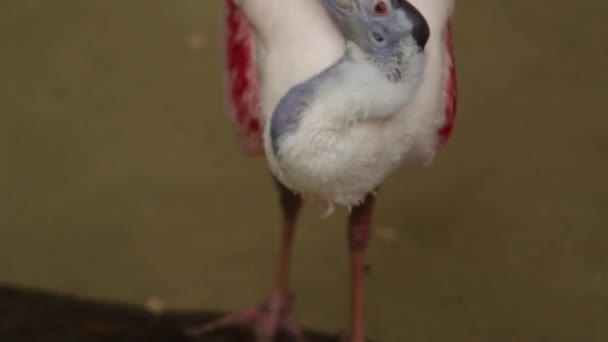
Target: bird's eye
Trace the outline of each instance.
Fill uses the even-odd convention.
[[[380,15],[381,16],[387,14],[387,13],[389,9],[388,4],[384,1],[377,1],[373,6],[373,10],[376,15]]]

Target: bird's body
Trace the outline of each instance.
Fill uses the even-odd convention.
[[[270,341],[281,328],[297,338],[303,337],[289,312],[288,278],[293,232],[302,197],[311,197],[352,208],[349,221],[349,245],[351,256],[352,304],[352,342],[363,342],[363,295],[364,255],[368,240],[375,193],[389,174],[404,164],[428,167],[451,132],[456,107],[456,82],[452,51],[450,21],[455,0],[226,0],[227,12],[226,21],[227,93],[245,150],[251,155],[264,154],[278,185],[283,216],[283,226],[276,285],[272,297],[261,307],[255,307],[227,317],[198,331],[207,331],[236,322],[249,321],[256,329],[257,335]]]
[[[454,78],[450,45],[449,19],[452,13],[453,0],[410,0],[426,18],[431,32],[425,51],[426,62],[421,74],[421,82],[414,94],[405,89],[372,79],[380,75],[369,67],[352,65],[353,72],[345,73],[343,79],[330,79],[335,85],[324,85],[326,90],[318,93],[334,92],[334,96],[324,96],[302,115],[297,129],[284,139],[282,158],[278,161],[272,137],[270,121],[280,100],[294,87],[314,77],[340,60],[346,50],[346,42],[318,0],[292,0],[288,2],[277,0],[242,0],[242,12],[256,26],[250,37],[260,82],[256,85],[259,96],[261,126],[265,128],[262,138],[270,168],[275,175],[289,188],[306,196],[312,196],[325,201],[350,206],[359,204],[368,193],[378,187],[389,174],[402,165],[427,166],[434,160],[437,151],[445,139],[453,116],[455,97],[451,88]],[[375,110],[364,99],[370,98],[402,100],[408,96],[412,97],[393,111]],[[377,101],[380,106],[386,106],[385,102]]]
[[[307,97],[308,105],[298,115],[291,127],[286,128],[280,143],[280,148],[268,148],[278,139],[265,135],[267,155],[274,174],[287,186],[297,192],[315,197],[328,202],[351,206],[360,204],[367,194],[379,186],[384,178],[400,164],[410,148],[411,136],[407,129],[411,126],[405,104],[410,104],[421,80],[421,74],[418,66],[413,67],[414,72],[397,71],[404,74],[400,80],[392,80],[379,68],[368,62],[364,53],[352,43],[348,45],[348,55],[345,60],[320,74],[326,81],[316,79],[306,83],[312,93]],[[266,131],[270,132],[275,126],[275,117],[281,114],[283,102],[280,102]],[[416,64],[423,64],[420,57]]]

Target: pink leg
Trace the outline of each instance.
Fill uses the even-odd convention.
[[[279,192],[279,198],[283,215],[282,222],[281,239],[275,283],[275,291],[286,293],[288,292],[293,239],[297,218],[302,202],[300,196],[291,192],[277,181]]]
[[[374,201],[373,195],[368,195],[363,204],[353,209],[349,218],[348,233],[350,254],[351,266],[351,302],[352,308],[351,315],[351,334],[349,342],[365,342],[364,313],[364,287],[365,265],[365,254],[370,235],[371,223]]]
[[[277,270],[273,294],[261,305],[245,309],[233,314],[223,317],[216,321],[185,331],[191,336],[199,336],[231,325],[248,324],[252,327],[257,339],[263,341],[273,341],[279,331],[285,332],[296,341],[303,340],[302,330],[296,323],[290,309],[291,297],[288,287],[289,280],[293,237],[297,218],[301,204],[301,198],[287,189],[277,181],[283,217],[282,221],[281,240],[279,252]]]

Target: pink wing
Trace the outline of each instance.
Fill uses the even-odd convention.
[[[225,91],[230,117],[236,127],[242,149],[247,156],[257,156],[263,154],[263,148],[260,119],[259,88],[255,56],[254,33],[247,19],[235,2],[235,0],[225,0],[225,16],[224,20],[225,34],[224,40],[225,46]]]
[[[450,138],[453,128],[456,114],[457,100],[457,87],[456,72],[453,49],[452,34],[451,24],[448,22],[446,35],[447,53],[446,78],[445,76],[444,87],[445,98],[444,107],[445,121],[438,131],[440,145],[443,145]]]

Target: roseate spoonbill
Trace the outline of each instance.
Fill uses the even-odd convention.
[[[450,135],[456,108],[456,84],[450,26],[455,0],[225,0],[227,95],[244,150],[249,155],[265,155],[278,188],[283,218],[281,243],[275,287],[272,296],[263,304],[226,317],[190,332],[203,333],[234,323],[250,323],[259,338],[270,341],[281,330],[300,341],[302,334],[290,312],[289,269],[293,233],[302,198],[320,200],[332,210],[334,204],[346,206],[350,211],[348,230],[351,270],[352,316],[350,342],[364,342],[364,303],[363,298],[364,256],[370,233],[370,224],[376,191],[388,175],[402,165],[430,165],[442,145]]]

